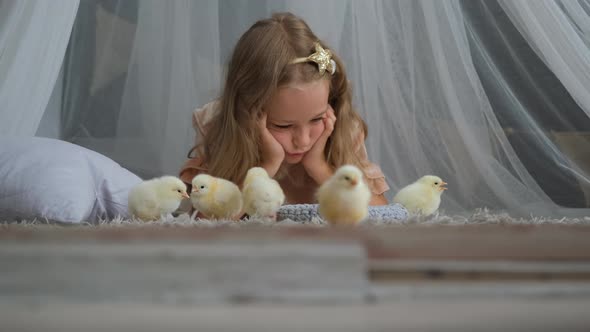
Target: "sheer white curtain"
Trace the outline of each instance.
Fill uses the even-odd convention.
[[[269,16],[272,12],[288,10],[304,18],[321,38],[344,59],[354,91],[355,105],[369,126],[368,149],[371,159],[382,167],[392,188],[389,198],[400,188],[425,174],[437,174],[450,183],[450,190],[443,195],[442,209],[450,213],[466,212],[478,207],[504,210],[517,215],[590,215],[580,182],[590,174],[554,140],[538,105],[548,105],[542,112],[560,117],[563,123],[585,124],[589,117],[575,102],[569,103],[571,86],[563,81],[575,79],[550,76],[558,69],[533,60],[524,50],[534,39],[518,32],[495,1],[426,0],[372,1],[184,1],[81,1],[96,20],[88,35],[96,49],[89,64],[72,66],[65,76],[66,86],[81,71],[87,72],[90,78],[83,97],[67,107],[66,114],[78,114],[68,139],[106,154],[142,176],[176,174],[193,142],[190,118],[192,109],[208,102],[220,93],[225,63],[237,39],[255,20]],[[569,15],[545,17],[546,26],[559,26],[580,19],[578,35],[589,38],[584,27],[590,24],[586,18]],[[543,174],[543,164],[551,162],[559,165]],[[74,27],[74,35],[87,26],[82,22]],[[75,58],[84,48],[77,47],[68,56]],[[579,131],[584,129],[569,125],[560,130]],[[535,138],[524,144],[513,137]],[[576,120],[565,120],[567,113],[577,116]],[[538,80],[543,69],[550,73]],[[514,1],[531,5],[538,2]],[[538,67],[526,67],[533,62]],[[524,136],[510,136],[514,132]]]
[[[343,33],[348,42],[339,46],[344,54],[354,56],[347,61],[352,80],[356,86],[359,107],[373,134],[368,143],[370,155],[377,156],[395,189],[424,174],[433,173],[449,180],[454,188],[444,196],[444,207],[449,211],[464,211],[479,206],[505,209],[515,214],[588,214],[587,210],[565,210],[557,206],[541,187],[547,179],[534,177],[535,169],[525,167],[523,163],[524,156],[516,153],[504,130],[504,124],[499,121],[497,113],[503,109],[492,109],[487,91],[482,86],[481,77],[473,61],[473,36],[469,34],[470,24],[464,15],[464,9],[460,1],[412,1],[352,3],[350,30]],[[510,90],[519,89],[498,81],[499,87]],[[507,112],[519,112],[512,104]],[[537,122],[530,117],[529,122],[537,127]],[[525,114],[536,110],[524,109]],[[490,59],[483,64],[494,64]]]
[[[561,1],[520,1],[500,0],[499,3],[533,48],[566,87],[588,116],[590,116],[590,17],[588,13],[588,2],[571,0]]]
[[[586,0],[568,1],[513,1],[499,0],[498,4],[530,48],[532,57],[521,56],[521,65],[516,70],[520,75],[528,77],[526,84],[544,92],[538,96],[543,102],[541,108],[545,108],[546,120],[536,121],[529,119],[519,120],[526,123],[530,131],[536,131],[536,145],[544,148],[538,150],[555,170],[554,174],[561,174],[568,177],[560,179],[565,182],[574,180],[583,193],[585,205],[590,206],[590,33],[590,2]],[[538,57],[537,68],[547,67],[551,74],[541,74],[525,62],[529,60],[536,61]],[[530,109],[529,113],[534,115],[540,109]],[[511,53],[517,53],[512,44]],[[562,97],[555,98],[555,94]],[[586,208],[586,215],[590,214]]]
[[[61,67],[78,6],[78,0],[41,1],[27,0],[11,1],[0,1],[0,135],[15,136],[34,136],[36,132],[52,92]]]

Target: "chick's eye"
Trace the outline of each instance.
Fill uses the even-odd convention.
[[[179,189],[176,191],[179,193],[181,193],[181,190]]]
[[[346,179],[344,180],[350,180],[350,177],[348,176],[343,177]]]
[[[436,182],[433,184],[437,185],[440,183]]]
[[[202,185],[201,184],[200,189],[204,189],[205,187],[206,186]]]

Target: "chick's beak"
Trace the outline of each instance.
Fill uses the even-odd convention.
[[[358,182],[359,181],[355,178],[351,179],[350,183],[352,186],[356,186]]]
[[[198,192],[198,188],[193,187],[192,189],[191,187],[191,193]]]
[[[445,186],[447,186],[447,183],[443,181],[442,183],[441,181],[440,189],[442,190],[446,190],[449,189]]]
[[[185,192],[182,192],[182,197],[187,198],[187,199],[190,198],[189,194]]]

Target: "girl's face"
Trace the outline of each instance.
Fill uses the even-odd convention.
[[[285,162],[289,164],[295,164],[299,163],[316,142],[325,129],[323,118],[328,110],[329,81],[324,79],[307,83],[295,84],[280,88],[266,106],[267,116],[267,127],[272,135],[285,150]]]

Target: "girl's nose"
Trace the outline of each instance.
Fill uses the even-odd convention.
[[[311,142],[310,135],[308,128],[301,128],[297,130],[296,130],[293,136],[293,143],[296,149],[300,149],[307,148]]]

